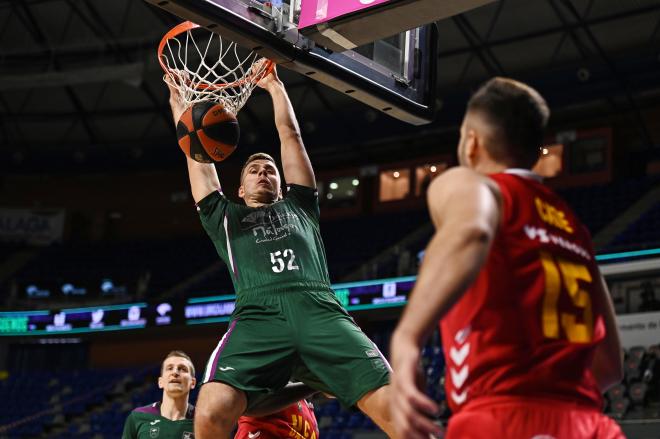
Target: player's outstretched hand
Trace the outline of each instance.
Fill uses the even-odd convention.
[[[266,89],[268,89],[270,85],[276,83],[280,83],[275,64],[273,63],[269,71],[267,71],[263,77],[257,82],[257,86]],[[259,60],[254,64],[252,68],[255,72],[259,72],[263,67],[263,65],[270,61],[264,58]]]
[[[169,102],[172,112],[175,125],[176,125],[185,111],[186,107],[179,93],[178,89],[173,86],[170,81],[166,75],[165,82],[169,90],[170,94]],[[182,73],[185,74],[185,72]]]
[[[431,435],[436,437],[441,435],[441,427],[433,421],[439,410],[439,406],[424,393],[419,364],[420,358],[420,350],[415,340],[408,340],[404,335],[395,333],[392,338],[390,350],[393,370],[392,377],[393,396],[391,404],[391,415],[398,438],[415,439],[428,439]]]

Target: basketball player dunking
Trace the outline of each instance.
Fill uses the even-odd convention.
[[[389,366],[376,347],[356,325],[340,304],[331,288],[324,249],[319,230],[319,206],[314,173],[304,146],[294,112],[283,85],[274,70],[258,82],[272,97],[276,127],[280,137],[282,166],[288,189],[282,197],[281,179],[275,160],[267,154],[254,154],[247,161],[241,173],[239,195],[246,205],[230,202],[221,191],[217,173],[213,164],[198,163],[187,157],[191,188],[204,227],[230,271],[237,295],[236,307],[227,331],[208,362],[196,407],[195,434],[197,439],[227,438],[239,417],[262,395],[276,391],[293,378],[315,389],[335,396],[346,406],[357,405],[390,435],[393,431],[389,417]],[[176,122],[185,110],[175,90],[171,89],[171,107]]]

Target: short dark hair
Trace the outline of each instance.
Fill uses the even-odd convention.
[[[253,154],[249,156],[243,165],[240,175],[240,179],[241,183],[242,183],[245,170],[251,162],[258,160],[267,160],[271,162],[276,165],[274,158],[270,155],[262,152],[258,152]]]
[[[493,145],[488,145],[487,149],[494,159],[506,163],[511,166],[531,168],[538,159],[550,113],[549,109],[545,100],[535,89],[521,82],[508,78],[496,77],[483,84],[470,99],[468,103],[468,112],[479,112],[498,132],[498,141]]]
[[[194,378],[195,374],[195,368],[194,364],[189,356],[184,352],[180,350],[174,350],[169,352],[163,360],[161,364],[161,377],[163,373],[164,364],[167,359],[171,357],[180,357],[185,359],[189,361],[191,366],[191,374]]]

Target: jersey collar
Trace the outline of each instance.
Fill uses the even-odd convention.
[[[195,408],[193,404],[189,403],[188,403],[185,416],[184,419],[192,419],[194,418]],[[159,402],[155,402],[152,406],[156,408],[158,410],[158,414],[162,417],[164,417],[161,412],[161,407],[162,401],[157,401]]]
[[[528,169],[520,168],[508,168],[503,173],[516,175],[523,178],[533,179],[539,182],[543,182],[543,177],[536,173]]]

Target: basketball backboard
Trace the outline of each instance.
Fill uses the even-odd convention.
[[[434,24],[415,27],[416,22],[425,23],[487,3],[494,0],[290,0],[146,0],[184,19],[189,20],[276,62],[280,65],[314,79],[392,116],[416,125],[430,122],[434,115],[437,39]],[[441,7],[431,15],[428,3],[443,3]],[[415,20],[407,16],[417,2]]]

